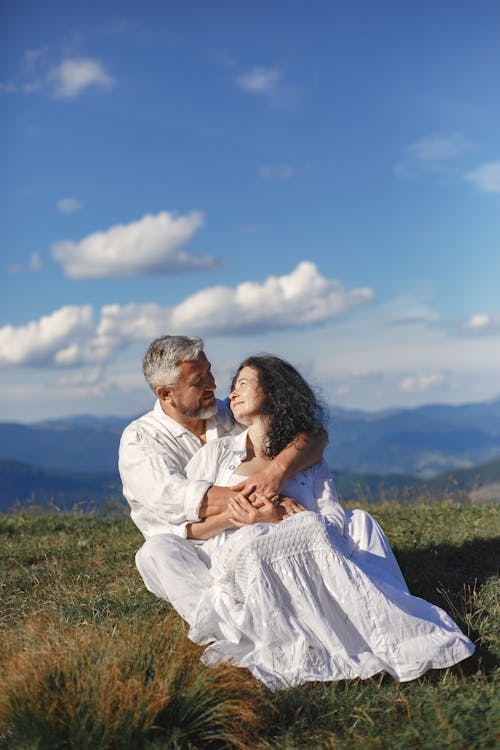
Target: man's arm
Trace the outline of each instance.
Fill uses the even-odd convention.
[[[230,497],[239,492],[258,505],[262,502],[258,499],[260,495],[270,500],[278,495],[283,484],[286,480],[300,471],[309,467],[321,460],[324,449],[328,442],[328,437],[326,431],[322,429],[318,433],[312,435],[304,433],[300,435],[286,447],[262,469],[235,486],[231,487],[220,487],[215,485],[209,488],[202,501],[199,512],[200,518],[206,518],[221,513],[227,508]]]
[[[263,495],[270,499],[279,493],[282,486],[286,480],[301,471],[308,468],[322,459],[324,449],[328,442],[328,435],[322,427],[319,432],[312,435],[306,432],[299,435],[262,469],[255,473],[245,481],[241,493],[252,500],[258,495]]]
[[[208,517],[198,522],[192,523],[187,525],[187,538],[202,540],[211,538],[221,531],[230,528],[239,528],[243,526],[258,523],[277,523],[287,516],[287,510],[279,504],[263,498],[261,506],[257,508],[242,495],[231,490],[232,494],[226,509],[222,512]]]

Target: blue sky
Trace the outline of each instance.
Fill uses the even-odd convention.
[[[234,366],[246,355],[264,350],[280,354],[296,364],[332,405],[373,410],[432,402],[460,403],[500,397],[500,7],[496,0],[409,3],[392,1],[158,2],[20,2],[0,6],[1,205],[0,412],[4,420],[28,421],[79,413],[130,415],[148,408],[152,400],[140,372],[140,359],[150,339],[165,332],[203,336],[223,395]]]

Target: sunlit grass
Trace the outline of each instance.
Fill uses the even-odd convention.
[[[16,750],[180,748],[254,748],[258,750],[309,750],[313,748],[368,748],[384,750],[415,748],[494,748],[499,731],[498,670],[500,619],[498,565],[499,511],[495,507],[447,504],[390,505],[370,508],[387,532],[412,591],[445,608],[477,644],[476,655],[450,670],[434,671],[411,683],[399,684],[383,674],[372,679],[312,684],[272,694],[245,671],[230,667],[206,668],[199,660],[201,650],[187,639],[185,624],[168,605],[147,592],[134,568],[133,559],[142,537],[129,521],[30,513],[0,516],[0,745]]]

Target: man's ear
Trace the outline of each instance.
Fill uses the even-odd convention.
[[[170,402],[172,393],[172,389],[164,385],[160,385],[155,388],[155,392],[160,401]]]

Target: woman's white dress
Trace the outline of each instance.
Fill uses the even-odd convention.
[[[387,558],[384,566],[374,566],[373,572],[353,560],[354,543],[348,534],[344,511],[339,504],[328,467],[323,461],[288,481],[282,492],[309,508],[277,524],[257,524],[222,533],[202,544],[203,552],[209,557],[213,584],[205,590],[190,621],[189,637],[198,644],[208,644],[202,659],[208,665],[224,662],[247,668],[273,690],[317,680],[326,681],[358,677],[365,678],[384,670],[400,681],[412,680],[432,668],[449,667],[473,653],[474,645],[442,609],[410,594],[394,558]],[[218,485],[234,485],[239,479],[233,475],[245,456],[246,436],[246,431],[238,436],[209,443],[193,457],[187,468],[187,478],[208,478]]]

